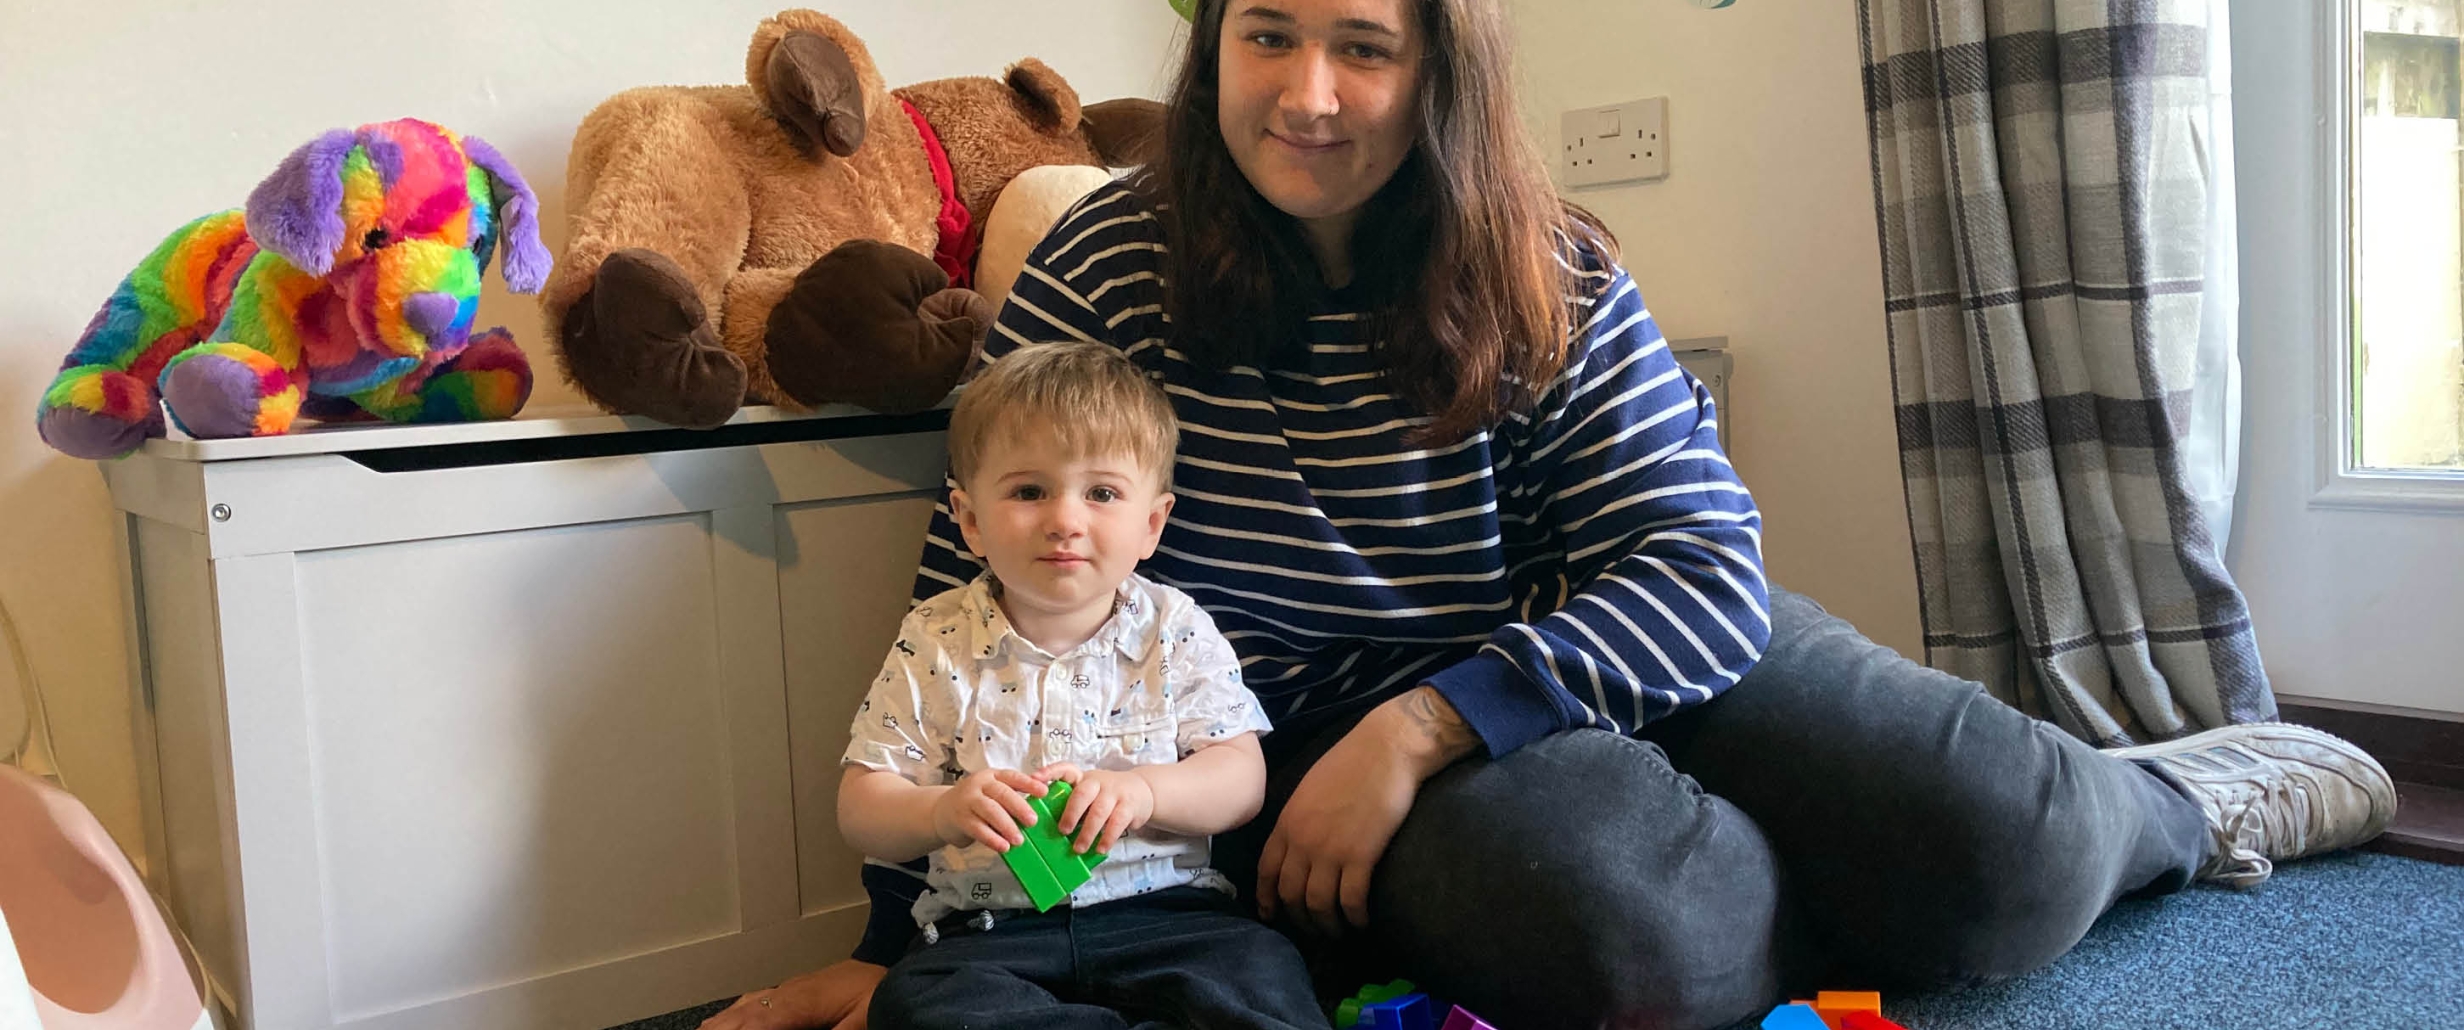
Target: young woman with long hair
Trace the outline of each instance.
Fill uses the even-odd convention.
[[[1268,708],[1269,803],[1246,830],[1217,838],[1216,859],[1268,917],[1344,968],[1398,971],[1505,1028],[1726,1025],[1818,984],[1932,982],[2023,973],[2060,956],[2118,896],[2174,889],[2202,876],[2251,883],[2274,861],[2355,843],[2381,828],[2394,801],[2383,770],[2341,740],[2291,726],[2238,726],[2131,753],[2103,753],[1990,698],[1979,686],[1915,665],[1763,578],[1758,511],[1718,445],[1711,399],[1674,361],[1601,226],[1554,194],[1513,99],[1510,30],[1498,0],[1200,0],[1156,163],[1083,201],[1033,253],[986,347],[987,357],[1066,338],[1117,345],[1166,386],[1182,422],[1174,521],[1144,573],[1197,597],[1241,654],[1247,683]],[[860,1024],[880,966],[920,941],[904,914],[915,887],[901,870],[868,866],[876,926],[855,959],[744,998],[709,1027]],[[935,519],[917,588],[924,597],[977,574],[944,513]]]

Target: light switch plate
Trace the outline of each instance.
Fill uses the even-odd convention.
[[[1658,97],[1563,112],[1561,119],[1560,182],[1569,188],[1666,178],[1668,166],[1667,97]]]

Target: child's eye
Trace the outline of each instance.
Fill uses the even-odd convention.
[[[1040,486],[1028,485],[1023,485],[1014,489],[1011,496],[1016,499],[1024,501],[1035,501],[1043,499],[1044,493]]]
[[[1108,503],[1118,500],[1120,496],[1119,491],[1109,486],[1097,486],[1090,489],[1088,493],[1089,499],[1098,503]]]

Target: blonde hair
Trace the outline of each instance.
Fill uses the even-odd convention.
[[[1129,454],[1154,476],[1160,490],[1170,490],[1178,437],[1177,420],[1161,388],[1121,351],[1101,343],[1072,342],[1025,346],[994,362],[964,388],[952,414],[947,436],[951,475],[963,490],[996,437],[1013,438],[1027,431],[1047,432],[1072,456]]]

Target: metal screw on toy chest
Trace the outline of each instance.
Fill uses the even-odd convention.
[[[232,518],[233,512],[228,504],[218,503],[211,506],[210,513],[213,520],[217,522],[227,522]]]

